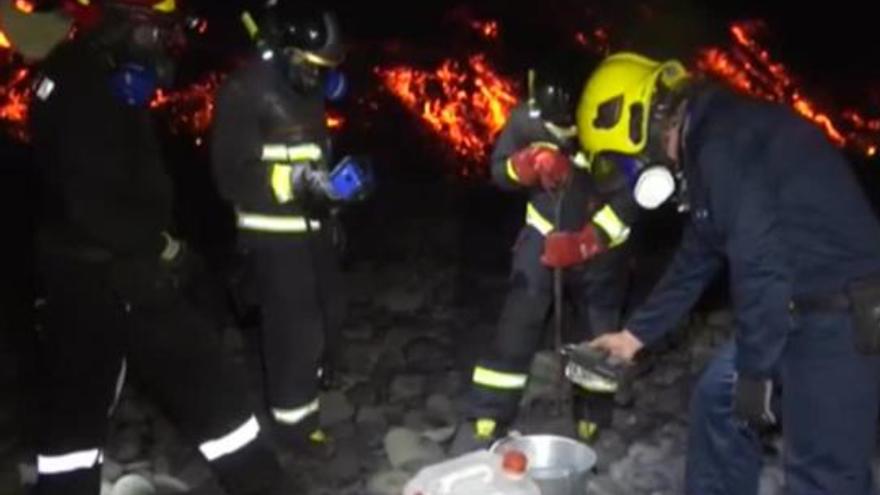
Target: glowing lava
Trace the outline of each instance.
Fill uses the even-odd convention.
[[[179,134],[187,134],[196,136],[197,144],[201,143],[201,138],[209,129],[214,116],[216,91],[222,82],[223,77],[216,73],[210,73],[200,81],[182,89],[170,92],[159,90],[150,104],[151,108],[165,113],[168,118],[172,132]]]
[[[833,118],[823,111],[800,90],[794,78],[783,64],[776,62],[758,40],[765,27],[761,22],[739,22],[731,25],[730,32],[735,44],[728,50],[712,47],[701,50],[695,64],[700,71],[719,77],[738,90],[765,100],[788,104],[798,113],[822,128],[831,141],[840,146],[847,146],[869,157],[876,155],[880,141],[880,119],[867,119],[854,110],[848,110]]]
[[[600,27],[591,32],[581,31],[575,32],[575,41],[581,46],[590,50],[599,55],[606,55],[610,53],[610,38],[607,29]]]
[[[326,121],[327,127],[331,130],[335,131],[339,130],[343,128],[345,124],[345,117],[334,112],[328,110],[326,117]]]
[[[480,162],[484,160],[497,134],[503,126],[511,110],[517,103],[515,84],[497,73],[487,62],[483,55],[472,55],[464,64],[447,58],[437,69],[430,71],[404,66],[376,69],[377,74],[387,90],[399,99],[407,108],[415,113],[460,156],[471,159],[477,167],[462,167],[461,174],[467,176],[484,173],[485,168]]]
[[[470,26],[483,37],[490,40],[494,40],[498,38],[500,31],[499,22],[491,20],[489,21],[471,21]]]
[[[28,110],[32,95],[30,72],[28,68],[22,67],[13,70],[9,79],[4,81],[0,81],[0,121],[11,135],[21,141],[27,141],[27,122]]]

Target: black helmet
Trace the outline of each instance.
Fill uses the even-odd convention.
[[[307,62],[317,66],[333,68],[342,63],[345,57],[339,25],[335,15],[330,12],[300,7],[295,0],[274,0],[267,4],[265,23],[263,27],[265,31],[264,35],[272,46],[283,51],[291,51],[295,55],[299,55]]]
[[[557,53],[544,58],[529,71],[528,87],[529,91],[529,108],[532,116],[561,128],[572,128],[575,124],[575,115],[581,88],[590,70],[596,64],[581,53]]]

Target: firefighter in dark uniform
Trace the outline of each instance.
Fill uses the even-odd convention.
[[[257,20],[247,13],[242,17],[260,52],[232,75],[219,92],[212,138],[213,169],[220,192],[236,209],[239,245],[246,256],[250,271],[246,285],[260,307],[263,367],[265,371],[266,399],[277,435],[286,450],[310,457],[332,456],[333,446],[319,424],[319,377],[328,339],[337,333],[346,309],[340,269],[327,226],[338,197],[330,182],[331,157],[330,140],[325,113],[328,82],[338,73],[332,70],[342,62],[344,54],[337,21],[332,13],[302,8],[294,2],[284,1],[270,5]]]
[[[498,436],[513,420],[526,383],[532,357],[539,347],[554,298],[554,273],[541,261],[545,235],[557,230],[576,231],[586,226],[608,251],[589,264],[566,271],[564,284],[579,323],[571,326],[581,332],[579,338],[612,330],[618,326],[626,287],[626,252],[623,248],[637,209],[611,169],[595,170],[579,151],[574,120],[577,93],[584,81],[573,66],[585,67],[586,61],[578,59],[562,64],[555,58],[529,72],[529,101],[515,108],[498,139],[491,159],[493,180],[500,188],[528,193],[525,223],[514,248],[510,289],[501,314],[492,349],[474,366],[467,415],[472,421],[459,430],[452,449],[455,453],[481,445]],[[576,389],[574,407],[578,436],[592,441],[598,427],[610,425],[615,390],[602,383],[592,390]]]
[[[216,331],[180,295],[193,255],[171,232],[172,192],[147,103],[158,85],[167,83],[171,73],[170,47],[181,41],[173,0],[110,0],[86,6],[98,25],[56,48],[44,62],[35,85],[31,116],[31,132],[40,178],[43,208],[37,242],[38,266],[47,301],[41,340],[37,439],[38,445],[36,494],[91,495],[99,494],[103,442],[123,384],[130,377],[161,406],[186,439],[195,444],[229,494],[285,494],[294,489],[260,433],[260,427],[249,404],[244,376],[223,351]]]
[[[626,360],[671,330],[686,313],[715,274],[728,265],[736,328],[735,338],[710,365],[692,396],[686,486],[687,494],[757,494],[762,457],[757,440],[758,429],[776,421],[778,411],[770,405],[774,389],[780,385],[787,493],[794,495],[865,495],[872,493],[871,458],[875,446],[880,386],[878,315],[880,311],[880,227],[845,158],[816,127],[784,106],[755,101],[708,84],[692,82],[678,62],[659,63],[631,53],[609,56],[587,83],[578,116],[582,145],[592,154],[602,154],[655,176],[655,191],[638,193],[659,200],[670,192],[662,183],[677,183],[690,210],[690,221],[675,257],[646,303],[632,315],[622,331],[602,336],[592,344]]]
[[[35,350],[33,251],[33,243],[16,243],[14,253],[4,258],[0,271],[4,276],[0,286],[0,380],[0,394],[4,398],[0,405],[0,493],[14,495],[22,493],[18,465],[26,448],[26,437],[33,416],[27,414],[28,392],[33,389],[30,379],[34,376]],[[45,2],[35,2],[28,7],[11,0],[2,0],[0,4],[0,29],[6,36],[13,51],[28,63],[37,63],[68,36],[73,21]],[[22,214],[22,208],[32,212],[31,204],[23,205],[22,200],[30,199],[35,204],[33,167],[25,143],[14,147],[4,141],[0,183],[1,211],[5,212],[2,221],[9,238],[29,238],[33,231],[33,214]]]

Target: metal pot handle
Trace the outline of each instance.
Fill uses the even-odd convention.
[[[515,439],[524,436],[518,431],[514,430],[508,432],[506,436],[498,439],[494,442],[492,444],[489,448],[489,452],[496,453],[498,447],[507,441],[511,439]]]

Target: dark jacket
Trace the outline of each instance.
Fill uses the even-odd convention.
[[[254,59],[234,72],[219,91],[216,104],[216,116],[212,133],[212,164],[220,193],[241,211],[270,215],[303,214],[305,205],[300,201],[281,204],[274,197],[270,179],[272,164],[262,160],[262,148],[268,144],[292,146],[313,142],[323,150],[323,158],[315,165],[327,169],[330,150],[329,134],[326,123],[324,98],[320,91],[307,95],[296,92],[273,63]]]
[[[117,100],[110,88],[111,67],[106,55],[84,38],[60,46],[43,62],[31,110],[30,121],[35,157],[40,173],[42,187],[41,238],[58,247],[101,251],[113,257],[140,257],[157,259],[165,244],[162,232],[169,229],[172,219],[172,184],[164,168],[162,153],[149,109],[127,106]]]
[[[509,172],[509,159],[515,153],[535,143],[542,142],[555,144],[565,154],[572,158],[573,171],[572,180],[566,191],[561,208],[560,225],[555,225],[556,195],[546,191],[538,185],[527,189],[530,206],[551,226],[558,230],[576,231],[581,229],[607,204],[627,231],[634,221],[637,211],[631,193],[620,178],[608,173],[600,173],[584,160],[573,160],[580,150],[576,139],[561,140],[552,134],[539,118],[530,117],[527,104],[522,104],[514,109],[497,140],[491,158],[492,176],[495,183],[505,190],[521,190],[525,188]],[[610,235],[606,225],[600,225],[600,231]],[[625,236],[615,240],[615,245],[625,240]]]
[[[880,271],[880,227],[845,158],[816,127],[783,106],[760,102],[712,87],[702,89],[689,103],[683,146],[683,162],[691,205],[690,220],[679,250],[649,300],[632,317],[627,327],[648,344],[672,328],[694,303],[710,280],[725,264],[729,267],[731,296],[735,312],[738,373],[758,378],[770,377],[779,358],[792,324],[790,310],[791,298],[838,293],[854,278]]]

